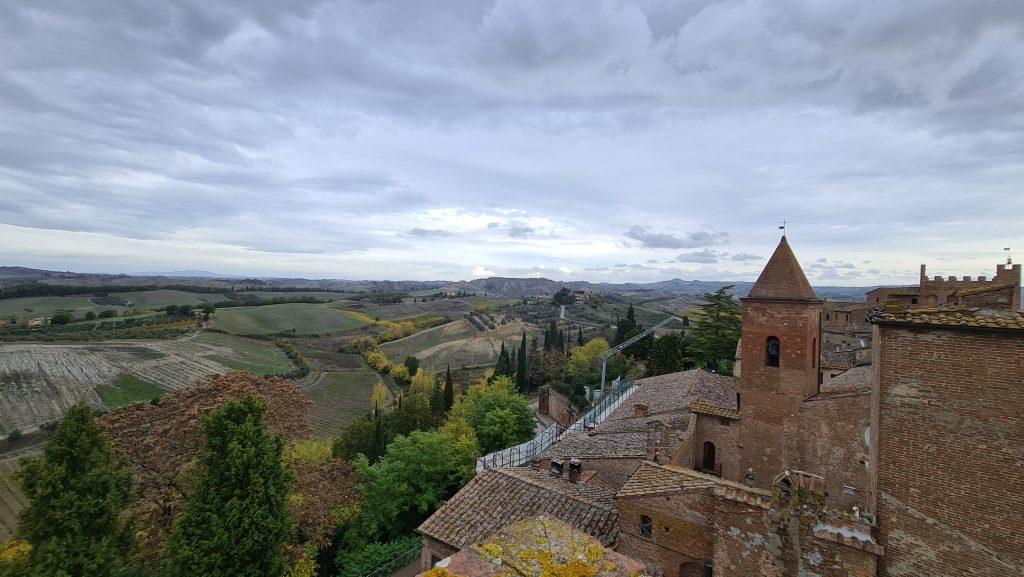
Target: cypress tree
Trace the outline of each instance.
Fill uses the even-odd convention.
[[[525,394],[527,391],[527,361],[526,338],[525,329],[522,334],[519,356],[517,360],[516,383],[520,392]]]
[[[501,347],[494,371],[494,376],[503,376],[507,373],[509,362],[507,351],[503,341]]]
[[[450,410],[454,404],[454,384],[452,378],[449,364],[446,370],[444,396],[444,407],[446,412]]]
[[[585,345],[582,331],[582,327],[580,327],[578,331],[577,342],[578,346],[582,346]]]
[[[292,534],[288,499],[294,475],[282,460],[283,440],[268,433],[262,417],[267,407],[250,396],[240,400],[229,400],[204,419],[205,447],[200,457],[201,468],[199,482],[174,528],[168,545],[169,575],[176,577],[281,577],[289,567],[283,549]]]
[[[41,457],[30,459],[23,464],[19,475],[22,488],[29,502],[19,516],[18,537],[31,544],[24,569],[15,574],[35,577],[47,577],[57,575],[86,575],[104,577],[112,575],[124,568],[132,543],[132,531],[121,515],[131,498],[131,474],[115,458],[110,440],[87,406],[81,404],[71,407],[62,423],[46,442]]]
[[[439,418],[443,416],[445,411],[444,400],[444,394],[441,386],[441,382],[439,378],[434,378],[434,386],[429,400],[431,412],[434,416]]]

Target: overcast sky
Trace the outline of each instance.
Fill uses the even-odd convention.
[[[1022,1],[765,0],[735,1],[401,0],[346,2],[299,1],[0,0],[0,264],[89,271],[209,270],[222,273],[343,278],[462,279],[496,275],[618,281],[755,278],[778,240],[778,221],[789,220],[789,239],[814,284],[864,285],[915,280],[920,261],[939,274],[991,274],[1014,239],[1024,259],[1024,5]]]

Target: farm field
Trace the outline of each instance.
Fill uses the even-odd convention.
[[[356,328],[366,324],[361,321],[351,317],[338,310],[327,305],[313,304],[282,304],[253,307],[226,308],[218,310],[213,320],[213,327],[235,334],[271,334],[292,331],[298,334],[315,334],[334,333]]]
[[[387,320],[393,320],[426,314],[438,314],[453,317],[461,316],[467,312],[481,300],[469,297],[459,299],[440,299],[432,301],[413,303],[409,301],[398,304],[378,305],[370,305],[358,308],[347,306],[343,308],[348,308]]]
[[[379,375],[367,366],[356,369],[351,369],[323,372],[315,382],[305,388],[305,392],[313,399],[313,405],[309,408],[310,422],[314,430],[314,435],[320,438],[337,437],[346,425],[365,415],[371,408],[370,399],[374,386],[382,380]]]
[[[0,319],[8,320],[13,317],[20,321],[40,317],[50,317],[59,312],[71,312],[75,317],[80,317],[90,310],[98,312],[106,308],[112,308],[120,311],[125,307],[102,307],[90,301],[91,295],[28,297],[9,299],[0,299]]]
[[[470,367],[493,363],[497,357],[502,343],[508,346],[518,346],[523,329],[527,331],[528,338],[536,334],[539,330],[517,321],[498,326],[495,330],[479,331],[467,320],[462,319],[450,323],[429,329],[408,337],[380,345],[382,349],[391,361],[399,362],[407,356],[415,356],[420,359],[421,365],[433,365],[439,368],[450,364],[454,368],[466,366]]]
[[[103,385],[96,387],[96,392],[103,404],[108,408],[122,407],[137,401],[147,402],[160,396],[163,390],[137,378],[129,375],[119,375],[110,385]]]
[[[155,290],[151,291],[110,293],[110,296],[120,298],[130,303],[135,308],[143,309],[156,308],[162,308],[172,304],[198,306],[208,303],[212,303],[229,300],[225,295],[214,293],[197,293],[174,290]]]
[[[209,346],[213,348],[207,357],[232,369],[236,370],[249,371],[255,374],[284,373],[291,369],[291,364],[285,353],[272,342],[253,339],[248,339],[228,334],[209,332],[203,332],[194,338],[193,342]]]
[[[340,300],[348,298],[354,295],[355,293],[321,291],[240,291],[239,294],[252,295],[264,300],[276,298],[303,297],[311,296],[323,300]]]
[[[262,373],[273,372],[277,360],[283,370],[291,367],[283,353],[272,344],[226,335],[204,335],[164,341],[111,341],[99,343],[63,344],[13,343],[0,344],[0,436],[13,430],[30,431],[44,423],[60,419],[70,405],[83,402],[100,409],[133,396],[141,400],[157,390],[164,391],[187,387],[208,375],[246,369]]]

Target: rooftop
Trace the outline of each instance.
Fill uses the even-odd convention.
[[[771,491],[751,487],[678,466],[661,464],[645,461],[629,479],[617,494],[618,498],[641,496],[645,496],[684,491],[701,491],[706,490],[720,497],[765,508],[770,505]]]
[[[828,393],[848,392],[865,389],[869,389],[874,384],[874,368],[870,365],[863,365],[865,366],[854,367],[842,373],[831,379],[828,383],[821,386],[821,392]]]
[[[1010,311],[976,308],[967,308],[946,306],[910,309],[888,306],[884,309],[872,315],[869,320],[876,324],[885,324],[927,326],[941,328],[973,328],[1003,330],[1024,330],[1024,314],[1018,311]]]
[[[438,563],[436,567],[426,573],[423,577],[449,577],[453,576],[482,577],[515,575],[525,577],[549,577],[559,575],[585,575],[591,577],[629,577],[643,573],[645,568],[642,563],[606,548],[599,541],[554,517],[540,515],[513,524],[504,528],[480,542],[463,549],[451,557]]]
[[[618,512],[614,500],[614,490],[600,482],[571,483],[566,480],[552,477],[546,472],[528,468],[507,467],[482,471],[419,527],[418,532],[460,549],[482,540],[508,525],[541,514],[556,516],[572,526],[606,543],[612,542],[616,537]]]
[[[748,298],[785,299],[805,300],[818,298],[813,290],[788,243],[786,236],[782,236],[778,246],[755,283],[749,291]]]

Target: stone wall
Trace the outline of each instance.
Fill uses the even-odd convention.
[[[879,572],[881,576],[944,575],[1006,577],[1024,575],[1024,442],[1024,426],[1021,421],[1024,404],[1024,335],[1019,331],[989,332],[980,330],[907,328],[895,324],[876,327],[875,344],[876,387],[873,393],[872,432],[875,438],[871,463],[877,463],[875,496],[881,544],[887,549]]]
[[[703,567],[705,559],[710,559],[713,554],[713,530],[712,507],[713,495],[695,492],[660,496],[625,498],[619,499],[619,517],[620,529],[618,551],[641,560],[647,565],[652,575],[663,575],[667,577],[680,577],[680,567],[685,563],[695,563]],[[648,516],[652,521],[651,536],[644,536],[640,529],[641,516]]]
[[[426,536],[422,536],[422,542],[420,568],[420,572],[426,571],[432,568],[433,564],[456,553],[459,550],[431,537]]]

